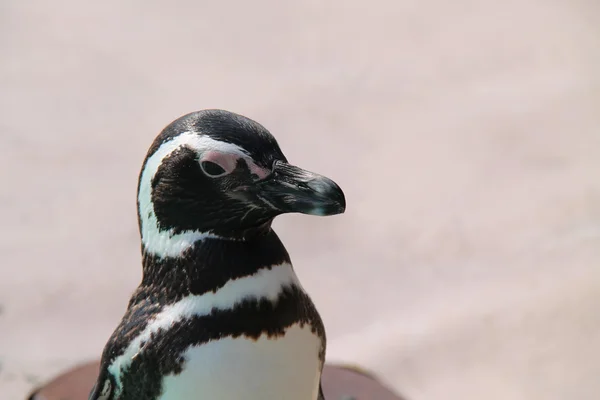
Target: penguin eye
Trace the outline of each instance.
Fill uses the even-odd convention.
[[[219,177],[224,175],[228,172],[226,170],[216,163],[209,161],[202,161],[200,165],[201,165],[201,168],[206,175],[210,177]]]

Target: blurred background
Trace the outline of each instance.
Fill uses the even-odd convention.
[[[335,179],[347,193],[347,214],[330,218],[283,216],[274,225],[289,250],[301,280],[322,313],[329,337],[328,360],[356,363],[371,369],[410,400],[465,399],[531,400],[599,399],[600,391],[600,3],[590,0],[324,1],[147,1],[3,0],[0,11],[0,398],[21,400],[33,386],[82,361],[97,358],[141,277],[135,196],[139,168],[152,139],[166,124],[183,114],[203,108],[222,108],[254,118],[273,132],[290,161]]]

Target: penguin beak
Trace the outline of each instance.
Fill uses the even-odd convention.
[[[323,216],[336,215],[344,212],[346,207],[344,194],[340,187],[331,179],[286,163],[281,161],[275,161],[273,168],[273,172],[268,178],[260,182],[258,197],[269,206],[281,213],[299,213]]]

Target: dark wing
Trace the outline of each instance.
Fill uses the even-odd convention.
[[[92,389],[88,397],[88,400],[116,400],[115,395],[115,380],[113,376],[109,373],[105,364],[103,363],[100,367],[100,372]]]
[[[134,293],[123,318],[111,336],[106,345],[103,352],[98,376],[94,385],[89,395],[88,400],[123,400],[126,398],[131,398],[131,394],[121,394],[121,389],[125,390],[122,386],[118,391],[119,396],[117,399],[116,377],[109,372],[108,368],[115,359],[124,353],[129,343],[137,337],[143,330],[149,321],[160,309],[159,303],[148,293],[146,288],[140,286]],[[120,385],[125,385],[122,381]],[[124,379],[121,375],[120,379]],[[135,394],[133,398],[137,398]]]

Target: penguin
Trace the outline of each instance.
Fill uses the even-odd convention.
[[[123,317],[104,347],[97,378],[88,400],[231,400],[324,400],[321,381],[326,349],[326,336],[323,322],[313,302],[299,281],[285,247],[272,228],[273,218],[286,212],[323,216],[342,214],[346,208],[344,192],[333,180],[290,164],[272,134],[260,124],[239,114],[213,109],[186,114],[166,126],[150,146],[139,174],[137,193],[138,222],[141,239],[143,279],[133,294]]]

